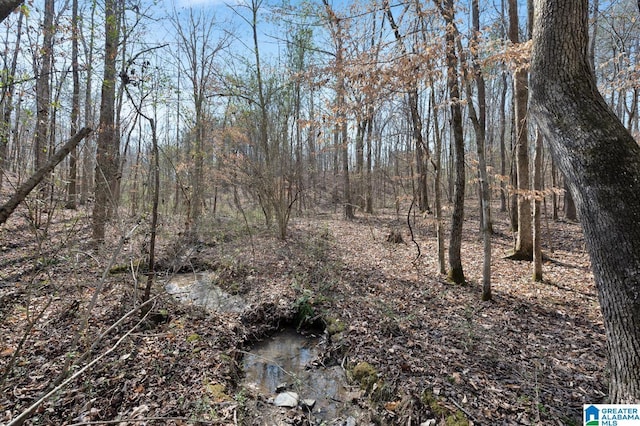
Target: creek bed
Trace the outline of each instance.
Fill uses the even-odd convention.
[[[191,273],[177,274],[170,279],[165,286],[166,291],[180,301],[184,303],[198,305],[214,311],[223,312],[242,312],[246,307],[246,303],[240,296],[229,294],[215,284],[216,275],[211,272],[200,272],[198,273]]]
[[[348,385],[344,371],[340,366],[324,367],[315,362],[320,354],[320,339],[304,336],[291,329],[286,329],[257,344],[243,358],[243,368],[245,375],[244,386],[252,389],[276,405],[281,396],[286,393],[294,395],[299,400],[299,404],[291,403],[305,411],[313,422],[333,422],[331,424],[343,424],[356,417],[355,407],[349,402],[360,393]]]

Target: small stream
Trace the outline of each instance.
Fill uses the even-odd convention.
[[[242,386],[253,390],[253,394],[259,395],[271,403],[260,408],[265,418],[281,414],[281,410],[302,410],[309,419],[311,424],[355,425],[358,414],[357,407],[350,402],[359,396],[358,390],[348,385],[344,371],[340,366],[326,367],[315,363],[321,352],[321,342],[319,338],[306,337],[291,329],[286,329],[254,345],[243,359],[243,369],[245,376]],[[246,307],[246,302],[239,296],[229,294],[215,284],[215,273],[211,272],[178,274],[171,278],[165,286],[165,290],[180,302],[202,306],[212,311],[225,312],[242,312]]]
[[[282,402],[303,408],[315,422],[341,420],[341,424],[355,424],[355,407],[349,402],[357,392],[353,392],[348,384],[343,370],[340,366],[326,367],[312,363],[320,354],[320,339],[305,337],[293,330],[285,330],[255,345],[250,352],[244,356],[243,367],[245,374],[244,385],[255,390],[270,400],[275,406]],[[284,395],[295,398],[290,402]],[[294,404],[297,396],[298,403]]]

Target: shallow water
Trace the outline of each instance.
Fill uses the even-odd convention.
[[[204,273],[193,273],[177,274],[170,279],[165,286],[165,290],[172,295],[178,300],[184,303],[189,303],[205,307],[205,308],[221,312],[241,312],[245,309],[246,305],[245,301],[239,296],[229,294],[213,283],[215,276],[213,273],[202,272]]]
[[[309,399],[314,400],[315,404],[311,413],[314,418],[326,420],[333,420],[341,417],[346,418],[354,408],[347,402],[349,395],[349,389],[344,372],[340,366],[328,367],[316,366],[311,364],[320,352],[318,347],[319,339],[305,337],[292,330],[285,330],[255,345],[251,351],[244,356],[243,365],[245,375],[244,386],[252,387],[267,398],[276,396],[276,388],[285,382],[288,386],[286,390],[298,393],[300,400]]]

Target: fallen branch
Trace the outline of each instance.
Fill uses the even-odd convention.
[[[49,173],[87,136],[91,133],[92,129],[88,128],[83,128],[68,140],[49,160],[44,166],[39,169],[25,182],[17,189],[15,193],[5,204],[0,207],[0,225],[4,223],[17,207],[42,180]]]
[[[128,424],[133,423],[133,424],[141,422],[157,421],[161,421],[165,422],[170,421],[177,421],[191,423],[189,422],[194,422],[198,424],[216,424],[212,421],[210,421],[199,419],[196,420],[190,417],[143,417],[139,418],[125,418],[117,420],[106,420],[90,421],[75,423],[68,425],[69,426],[99,425],[118,424],[124,423]]]

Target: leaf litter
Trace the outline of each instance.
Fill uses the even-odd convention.
[[[332,214],[293,218],[289,240],[280,242],[268,232],[254,228],[251,234],[222,220],[197,244],[186,243],[167,229],[163,235],[155,294],[160,294],[151,312],[162,314],[136,327],[140,315],[132,315],[113,329],[109,328],[133,308],[144,284],[144,232],[136,233],[123,247],[91,314],[85,313],[116,242],[97,251],[89,246],[90,221],[80,213],[62,212],[45,236],[35,236],[22,216],[13,217],[1,230],[0,285],[0,372],[6,373],[0,398],[0,423],[8,423],[59,381],[65,364],[81,359],[71,372],[110,348],[129,330],[134,330],[114,351],[38,407],[26,424],[80,424],[117,420],[124,424],[271,424],[260,410],[266,397],[242,386],[242,355],[252,344],[288,325],[299,326],[302,306],[328,328],[339,322],[339,329],[327,332],[322,363],[341,366],[347,373],[362,361],[374,367],[376,379],[362,390],[352,389],[354,403],[366,414],[357,424],[444,424],[458,418],[464,424],[580,424],[582,404],[603,401],[606,395],[606,348],[603,328],[588,257],[578,223],[551,222],[545,232],[544,283],[531,281],[531,264],[503,259],[512,242],[506,218],[496,211],[492,266],[493,302],[480,302],[482,251],[476,216],[466,218],[462,254],[468,286],[451,285],[438,274],[434,222],[417,216],[413,231],[423,254],[419,259],[405,223],[386,212],[348,222]],[[178,302],[163,292],[163,286],[175,272],[215,272],[217,286],[246,300],[246,308],[240,312],[216,312]],[[280,411],[271,420],[286,424],[311,424],[314,420],[297,410]],[[401,232],[404,243],[387,242],[391,230]],[[351,424],[354,419],[336,419],[335,424]]]

